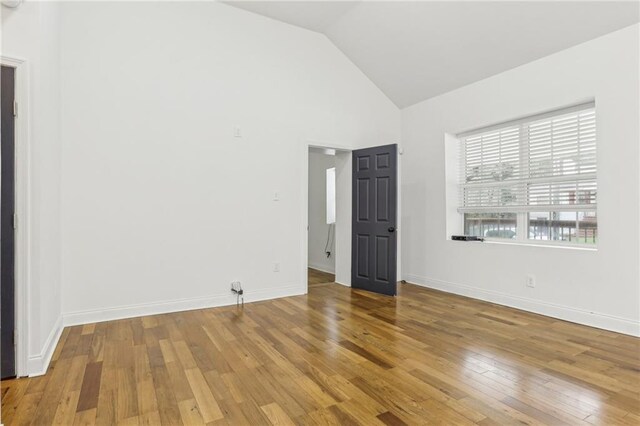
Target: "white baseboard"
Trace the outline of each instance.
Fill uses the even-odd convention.
[[[37,376],[45,374],[48,368],[51,359],[62,333],[63,327],[63,319],[61,315],[56,322],[48,337],[40,354],[33,356],[29,356],[27,363],[27,373],[29,377]]]
[[[162,301],[92,310],[64,313],[63,318],[63,323],[65,327],[99,322],[175,312],[232,305],[236,303],[236,296],[228,294],[181,299],[169,301]],[[300,285],[290,285],[288,286],[245,292],[243,300],[247,303],[303,294],[307,289],[302,289]]]
[[[531,312],[580,324],[640,337],[640,322],[628,319],[586,310],[537,300],[503,293],[462,284],[455,283],[409,274],[405,274],[406,281],[417,285],[486,301]]]
[[[40,354],[28,357],[27,368],[27,374],[31,377],[45,374],[49,366],[51,358],[58,343],[64,327],[150,315],[232,305],[236,303],[236,297],[232,295],[218,295],[183,299],[171,301],[165,301],[115,307],[105,309],[81,311],[63,314],[56,322]],[[302,289],[299,284],[262,290],[244,293],[246,303],[304,294],[307,289]]]
[[[332,270],[325,265],[321,265],[313,264],[309,263],[311,264],[308,264],[308,268],[331,274],[335,274],[335,270]]]

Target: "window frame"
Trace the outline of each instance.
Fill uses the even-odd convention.
[[[529,138],[525,135],[527,128],[525,124],[574,112],[584,111],[592,109],[595,114],[595,120],[597,124],[597,112],[595,101],[594,99],[567,107],[555,109],[541,114],[536,114],[498,124],[456,134],[454,138],[458,141],[459,156],[463,155],[464,145],[464,139],[471,136],[502,129],[510,126],[519,125],[519,140],[520,148],[519,165],[521,176],[529,176],[529,154],[530,144],[523,142]],[[530,238],[529,233],[530,223],[529,216],[534,210],[523,210],[521,211],[512,211],[516,216],[515,238],[483,237],[483,240],[490,243],[535,246],[541,246],[587,250],[597,250],[599,241],[599,234],[594,243],[552,240],[540,240]],[[584,210],[573,208],[569,205],[558,204],[557,208],[549,209],[544,206],[536,211],[563,212],[576,211],[574,212],[593,211],[596,215],[596,224],[598,216],[598,204],[596,199],[595,208],[588,210]],[[596,154],[596,170],[593,177],[598,188],[597,162],[598,128],[596,123],[595,138]],[[458,212],[459,219],[458,228],[466,232],[465,212]],[[496,211],[486,210],[486,213],[507,213],[498,207]],[[461,197],[462,183],[459,181],[457,197]],[[459,166],[464,167],[463,161],[458,160]],[[465,173],[462,169],[460,177]],[[523,192],[527,195],[527,189]],[[554,183],[552,178],[550,184]]]
[[[525,229],[528,231],[529,226],[527,217],[530,212],[518,212],[516,215],[516,237],[512,239],[493,237],[483,237],[483,241],[493,243],[530,246],[549,246],[563,248],[573,248],[585,250],[598,250],[598,239],[594,244],[578,243],[571,241],[545,240],[539,240],[528,238],[528,233],[526,231],[527,238],[520,238],[524,233],[519,231]],[[464,213],[459,213],[459,229],[465,230],[465,224]]]

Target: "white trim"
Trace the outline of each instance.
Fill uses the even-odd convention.
[[[636,321],[611,315],[596,312],[528,298],[519,296],[515,296],[495,291],[482,289],[477,287],[409,274],[405,274],[405,280],[410,283],[425,287],[494,303],[559,319],[580,324],[630,335],[640,337],[640,321]]]
[[[305,295],[308,291],[308,274],[307,269],[310,267],[321,270],[308,264],[308,185],[309,163],[309,150],[312,148],[329,149],[337,152],[350,153],[354,150],[366,148],[370,146],[360,147],[349,147],[328,142],[307,139],[301,145],[303,150],[302,157],[302,182],[301,186],[302,194],[302,237],[300,250],[303,255],[301,273],[301,279]],[[401,160],[402,150],[400,142],[390,142],[389,145],[394,144],[397,146],[397,215],[396,223],[397,239],[397,280],[400,281],[402,264],[401,259],[401,234],[400,230],[401,224],[401,206],[402,202],[401,193],[402,189],[401,180]],[[337,282],[337,275],[335,283],[350,287],[350,283]],[[349,264],[351,264],[351,255],[349,252]],[[337,274],[337,264],[335,268],[336,271],[331,273]],[[337,234],[334,234],[334,240],[337,240]],[[337,247],[335,255],[337,255],[339,249]]]
[[[64,327],[100,322],[176,312],[235,305],[236,297],[231,294],[223,294],[180,299],[168,301],[161,301],[91,310],[72,312],[63,314],[63,323]],[[244,293],[245,303],[254,302],[304,294],[299,284],[285,286],[259,290]]]
[[[232,295],[224,295],[206,296],[168,301],[163,301],[107,308],[66,313],[59,317],[47,340],[41,353],[37,355],[29,357],[27,369],[30,377],[42,375],[47,372],[51,359],[62,333],[64,327],[107,321],[139,317],[143,316],[227,306],[236,304],[236,297]],[[289,285],[287,286],[260,290],[244,293],[245,302],[248,303],[298,295],[302,294],[299,285]]]
[[[530,122],[535,122],[543,119],[585,110],[595,108],[596,106],[595,98],[590,98],[592,99],[567,106],[558,108],[540,113],[522,117],[507,121],[467,131],[461,132],[456,134],[455,137],[459,139],[474,136],[508,127],[519,125]]]
[[[332,142],[324,141],[313,140],[310,139],[306,141],[307,153],[309,150],[309,148],[315,148],[326,149],[343,152],[353,152],[354,148],[343,145],[336,144]]]
[[[331,274],[335,274],[335,268],[334,270],[330,270],[324,265],[320,265],[308,263],[308,268],[316,270],[322,272]]]
[[[53,354],[61,336],[63,329],[63,320],[61,315],[56,322],[48,337],[40,354],[28,357],[27,371],[28,369],[28,376],[31,377],[42,375],[46,373]]]
[[[300,275],[301,291],[308,294],[308,244],[309,222],[308,218],[309,214],[308,209],[308,200],[309,196],[308,192],[309,178],[309,150],[312,145],[305,143],[301,143],[302,154],[302,168],[301,191],[302,198],[301,211],[301,224],[302,238],[300,244],[300,252],[302,255],[302,261]]]
[[[301,190],[302,198],[301,211],[302,223],[301,221],[302,236],[300,250],[302,254],[302,262],[300,274],[300,279],[302,290],[305,295],[308,291],[308,269],[310,266],[308,263],[308,233],[309,229],[308,218],[309,217],[308,204],[309,154],[310,148],[315,148],[328,149],[343,152],[351,152],[352,148],[328,142],[306,139],[300,144],[303,150],[301,154],[302,162],[302,169]]]
[[[0,64],[15,68],[15,99],[18,104],[17,116],[15,120],[15,209],[18,225],[15,231],[15,279],[16,349],[16,373],[18,377],[30,374],[28,341],[29,341],[29,319],[30,281],[30,247],[29,243],[30,229],[30,196],[31,192],[30,173],[30,154],[29,119],[30,115],[29,102],[29,64],[25,59],[0,55]]]
[[[564,241],[546,240],[524,239],[525,240],[511,239],[487,238],[485,236],[484,243],[509,245],[533,247],[557,248],[564,249],[588,251],[598,251],[597,244],[579,243]]]
[[[444,239],[448,242],[457,243],[474,243],[478,245],[494,244],[514,246],[551,248],[575,250],[591,252],[597,252],[598,248],[597,244],[578,243],[552,240],[518,239],[512,239],[493,237],[486,237],[481,241],[456,241],[449,236]]]

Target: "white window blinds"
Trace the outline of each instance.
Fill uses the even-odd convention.
[[[461,142],[460,157],[460,191],[459,212],[468,212],[590,211],[596,209],[597,182],[596,177],[596,120],[594,103],[589,103],[508,123],[458,136]]]

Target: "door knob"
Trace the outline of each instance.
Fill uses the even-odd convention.
[[[389,232],[391,233],[395,231],[395,228],[393,227],[389,227],[388,229],[388,233]]]

